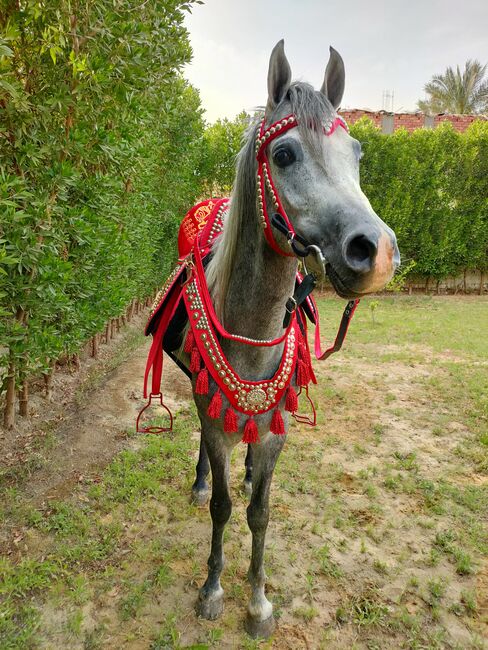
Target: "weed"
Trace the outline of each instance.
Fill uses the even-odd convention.
[[[437,606],[439,602],[443,597],[445,593],[447,584],[445,582],[441,577],[437,579],[430,579],[427,583],[428,594],[426,599],[428,604],[433,608]]]
[[[338,564],[333,561],[330,556],[330,548],[328,544],[324,544],[317,552],[317,558],[318,556],[320,570],[323,574],[333,578],[338,578],[342,577],[343,573],[341,569]]]
[[[304,606],[298,608],[294,610],[294,615],[298,616],[307,622],[309,622],[318,615],[319,612],[312,606]]]
[[[389,611],[387,606],[378,600],[376,594],[365,594],[352,601],[352,616],[355,623],[360,626],[365,626],[384,625]]]
[[[170,567],[165,564],[161,564],[157,569],[152,579],[153,584],[158,588],[163,589],[169,587],[173,582],[174,578]]]
[[[209,644],[213,645],[221,640],[222,640],[223,636],[224,633],[222,629],[218,628],[213,628],[208,631],[207,635],[207,639]]]
[[[460,600],[463,605],[468,613],[473,616],[477,613],[478,609],[476,595],[474,591],[462,590],[461,593]]]
[[[405,453],[396,451],[398,452],[394,452],[394,458],[396,459],[398,468],[407,471],[417,472],[420,469],[416,460],[416,452],[409,452]]]
[[[122,621],[126,621],[130,618],[134,618],[144,603],[146,595],[151,585],[150,580],[144,580],[143,582],[131,584],[128,585],[128,591],[125,597],[121,601],[119,605],[120,616]]]
[[[83,614],[81,610],[77,610],[68,617],[66,625],[68,633],[73,636],[78,637],[81,635],[83,620]]]
[[[374,560],[373,565],[374,569],[381,575],[386,576],[389,572],[389,568],[387,564],[379,560]]]
[[[156,637],[149,646],[150,650],[176,650],[180,647],[179,642],[180,634],[176,626],[177,618],[176,614],[170,612],[166,617],[161,629]],[[201,646],[202,650],[206,649],[206,646]]]

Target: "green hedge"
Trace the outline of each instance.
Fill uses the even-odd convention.
[[[110,319],[122,314],[132,299],[148,297],[162,281],[174,259],[174,237],[178,221],[202,190],[200,178],[196,172],[204,130],[198,93],[181,78],[180,69],[192,54],[182,19],[192,3],[173,0],[129,1],[95,0],[52,0],[48,2],[7,0],[0,15],[0,367],[4,389],[23,382],[25,375],[48,371],[61,353],[72,354]]]
[[[412,274],[437,279],[458,275],[468,269],[484,271],[488,268],[488,122],[476,122],[464,133],[457,133],[448,122],[433,130],[420,129],[410,133],[403,129],[385,136],[366,117],[351,126],[351,135],[362,143],[364,155],[361,164],[361,185],[377,213],[396,231],[405,268]],[[205,174],[224,192],[228,192],[234,173],[234,165],[247,119],[246,114],[241,114],[234,121],[220,120],[205,130],[206,147]]]
[[[405,262],[414,261],[413,273],[438,280],[450,276],[455,276],[467,269],[485,271],[488,267],[488,123],[480,121],[471,125],[465,133],[458,133],[448,122],[433,130],[419,129],[410,133],[402,129],[385,136],[366,118],[351,126],[351,134],[362,143],[364,155],[361,165],[361,184],[374,209],[397,233],[401,254]]]

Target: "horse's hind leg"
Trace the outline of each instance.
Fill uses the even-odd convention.
[[[247,633],[254,638],[261,637],[268,638],[274,630],[273,606],[267,599],[265,595],[264,549],[266,532],[269,518],[269,494],[274,468],[284,443],[285,436],[270,435],[264,443],[253,445],[253,486],[251,500],[247,510],[248,523],[252,533],[252,553],[248,576],[252,591],[251,599],[248,606],[248,611],[245,626]]]
[[[229,493],[229,467],[230,451],[221,432],[206,428],[203,433],[212,471],[212,494],[210,502],[210,511],[213,525],[212,532],[211,551],[208,561],[208,576],[206,581],[199,593],[199,600],[197,604],[197,614],[207,619],[213,620],[219,617],[223,610],[223,590],[220,583],[220,577],[224,564],[223,541],[223,534],[225,526],[231,514],[232,504]]]
[[[210,470],[209,460],[202,434],[200,441],[199,457],[196,468],[196,478],[194,483],[192,486],[192,502],[198,506],[202,506],[206,504],[208,500],[208,495],[209,491],[208,484],[206,480]]]
[[[252,455],[252,446],[248,443],[247,451],[245,459],[245,477],[242,486],[244,492],[250,499],[252,491],[252,468],[253,464]]]

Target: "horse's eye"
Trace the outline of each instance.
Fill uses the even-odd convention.
[[[277,165],[279,167],[283,168],[288,166],[295,161],[295,155],[291,149],[283,147],[281,147],[274,152],[273,153],[273,157],[274,161]]]

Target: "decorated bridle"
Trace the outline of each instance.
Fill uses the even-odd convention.
[[[298,121],[295,115],[290,114],[266,128],[264,117],[257,134],[255,151],[258,164],[257,179],[257,196],[259,217],[264,230],[264,234],[268,243],[274,251],[283,256],[291,256],[306,257],[313,249],[325,264],[320,249],[297,234],[287,215],[272,178],[267,151],[269,145],[273,140],[287,131],[298,126]],[[348,132],[347,124],[340,116],[336,116],[323,126],[324,135],[331,136],[340,125]],[[291,250],[286,252],[277,244],[273,231],[273,226],[285,236]],[[266,201],[266,189],[273,204],[274,211],[272,217],[270,218]]]
[[[264,116],[257,133],[255,151],[258,164],[257,177],[257,196],[259,216],[267,242],[274,251],[283,256],[305,258],[314,250],[322,264],[325,272],[326,262],[319,247],[311,243],[298,234],[287,215],[272,178],[267,151],[269,145],[273,140],[287,131],[299,126],[295,114],[291,114],[266,127]],[[321,346],[319,321],[316,322],[314,351],[317,359],[321,360],[325,359],[333,353],[339,351],[345,338],[350,321],[359,302],[359,298],[348,302],[344,311],[334,343],[323,352]],[[287,301],[285,318],[283,324],[285,328],[289,324],[293,312],[306,300],[309,300],[309,296],[315,287],[316,279],[313,273],[307,273],[294,295]],[[341,116],[336,115],[334,119],[329,119],[323,126],[323,134],[330,137],[339,126],[349,132],[348,126]],[[272,228],[275,228],[285,236],[290,247],[290,251],[285,251],[278,245]],[[273,206],[273,214],[270,218],[266,200],[266,189],[269,193]]]

